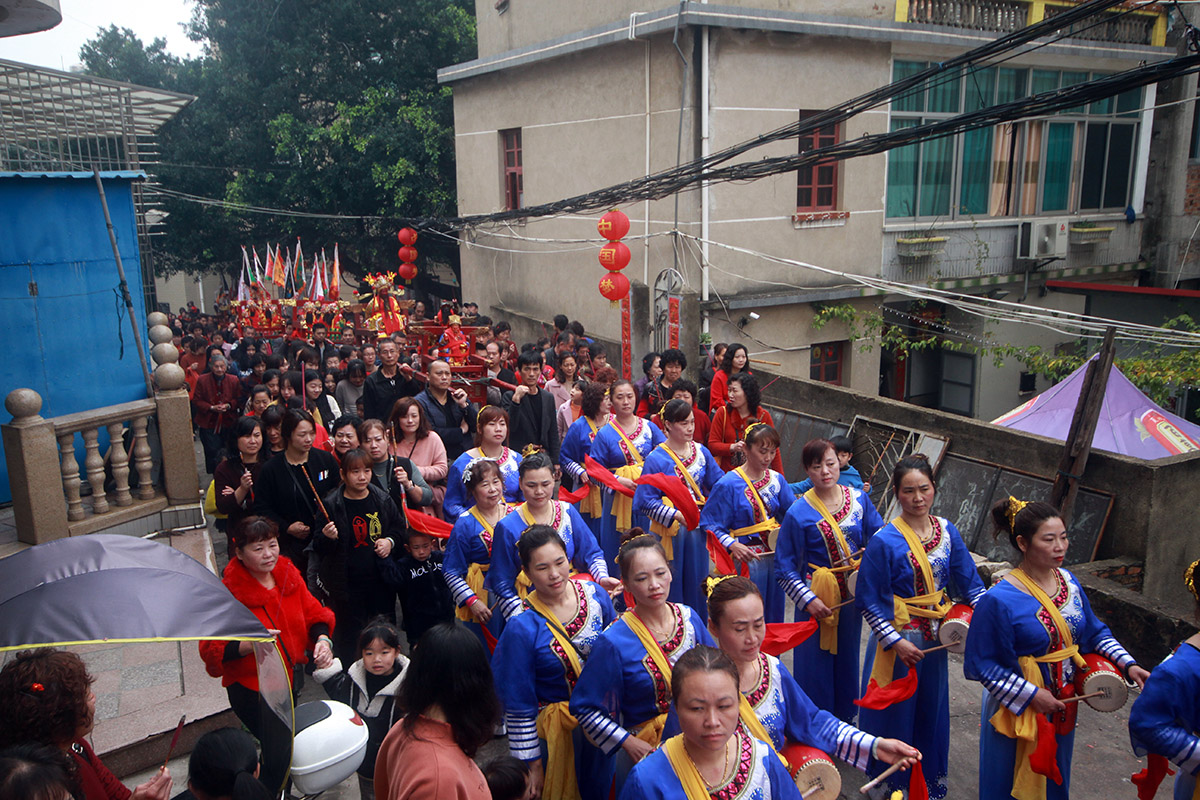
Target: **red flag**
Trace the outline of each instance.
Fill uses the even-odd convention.
[[[765,636],[760,649],[770,655],[778,657],[799,645],[818,630],[819,624],[817,620],[811,619],[803,622],[785,623],[770,623],[765,625]]]
[[[706,544],[710,557],[719,573],[723,575],[730,575],[735,574],[734,561],[726,549],[711,531],[707,531]],[[745,577],[749,577],[748,565],[742,563],[738,573]]]
[[[1036,773],[1044,776],[1058,785],[1062,785],[1063,779],[1056,760],[1057,750],[1056,730],[1054,724],[1044,714],[1038,714],[1037,719],[1037,737],[1035,750],[1030,754],[1029,759],[1032,770]]]
[[[909,791],[908,796],[909,800],[929,800],[928,788],[923,773],[923,769],[920,761],[916,761],[910,768]]]
[[[867,690],[861,699],[854,700],[854,705],[875,710],[882,710],[897,702],[902,702],[910,698],[915,694],[918,684],[918,680],[915,668],[909,667],[908,674],[903,678],[893,681],[885,687],[880,688],[874,678],[869,681]]]
[[[1165,776],[1176,774],[1170,768],[1168,760],[1164,757],[1154,753],[1149,754],[1146,768],[1131,776],[1131,781],[1137,788],[1138,800],[1152,800]]]
[[[276,286],[281,287],[285,285],[287,277],[287,269],[280,254],[280,246],[276,244],[273,274],[273,280]]]
[[[577,503],[587,497],[591,488],[591,484],[583,484],[580,488],[572,492],[565,491],[560,489],[558,500],[573,504]]]
[[[590,455],[586,455],[584,464],[589,477],[611,489],[632,498],[634,495],[634,491],[625,487],[619,482],[614,474],[595,460]]]
[[[415,509],[407,508],[407,520],[410,527],[415,530],[437,538],[448,538],[452,529],[452,524]]]
[[[679,477],[671,474],[659,473],[644,474],[635,481],[637,484],[650,485],[660,490],[684,516],[684,525],[687,530],[694,530],[699,524],[700,512],[694,496],[690,490]]]

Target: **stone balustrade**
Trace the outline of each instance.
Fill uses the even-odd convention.
[[[13,417],[11,423],[0,425],[13,495],[14,520],[21,543],[36,544],[58,538],[106,530],[177,505],[196,505],[200,494],[192,437],[190,402],[165,314],[148,315],[154,369],[155,397],[51,418],[41,418],[42,397],[30,388],[16,389],[5,400],[5,407]],[[82,445],[83,465],[79,464],[79,441]]]

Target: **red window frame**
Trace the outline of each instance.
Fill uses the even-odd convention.
[[[845,342],[841,341],[812,344],[810,354],[810,379],[841,386],[845,351]]]
[[[504,189],[506,210],[516,210],[523,207],[523,177],[521,128],[501,130],[502,162],[502,180]]]
[[[832,211],[837,210],[839,161],[831,160],[800,167],[797,173],[797,211],[802,212]],[[841,132],[840,123],[818,129],[799,137],[799,153],[835,144],[840,141]],[[813,111],[800,111],[801,121],[819,112]]]

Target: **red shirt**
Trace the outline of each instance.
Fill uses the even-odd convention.
[[[756,417],[743,418],[728,406],[720,406],[713,414],[708,440],[708,448],[718,460],[723,470],[727,472],[734,468],[731,450],[732,444],[743,439],[747,425],[758,421],[773,426],[773,421],[768,411],[760,406]],[[777,451],[771,467],[782,474],[783,469],[780,455]]]

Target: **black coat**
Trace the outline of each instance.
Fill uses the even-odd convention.
[[[519,403],[513,402],[513,392],[504,393],[502,406],[509,413],[509,447],[517,452],[521,452],[527,444],[535,444],[544,448],[555,464],[559,463],[560,442],[557,425],[555,401],[554,397],[548,390],[540,389],[536,395],[526,394]]]
[[[384,376],[380,369],[367,376],[363,388],[362,400],[364,409],[364,419],[378,419],[385,422],[396,400],[405,397],[415,397],[421,390],[421,385],[415,380],[407,376],[398,368],[395,377],[390,379]]]

